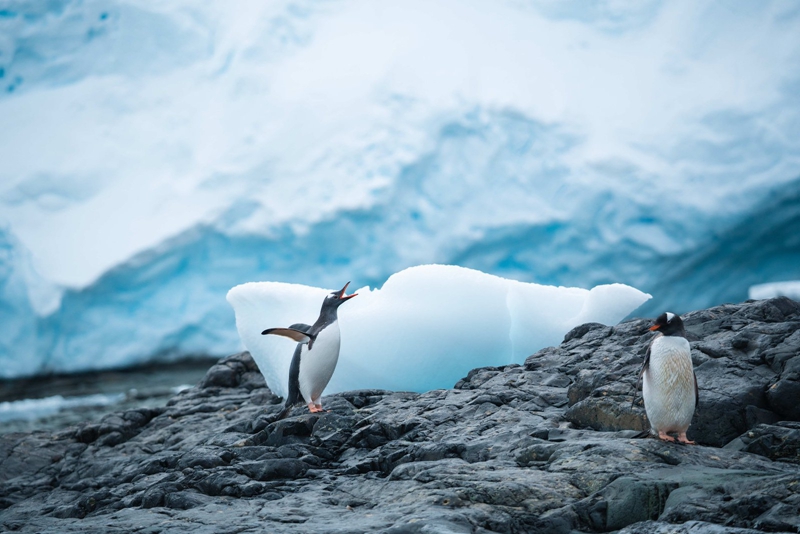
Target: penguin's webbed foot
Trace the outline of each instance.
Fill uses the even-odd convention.
[[[311,413],[316,413],[324,411],[322,408],[321,404],[316,404],[312,402],[311,402],[307,404],[308,408]]]
[[[658,439],[662,440],[663,441],[672,442],[672,443],[676,442],[675,438],[674,438],[663,431],[658,431]]]
[[[685,432],[679,434],[677,440],[679,443],[686,444],[691,444],[693,445],[697,443],[694,441],[689,440]]]

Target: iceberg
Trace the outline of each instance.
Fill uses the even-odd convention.
[[[783,296],[800,302],[800,280],[796,281],[789,281],[769,283],[759,284],[751,286],[748,291],[748,299],[760,300]]]
[[[524,283],[453,265],[423,265],[406,269],[390,276],[380,289],[360,288],[357,297],[338,309],[342,343],[338,365],[325,393],[368,388],[414,391],[448,388],[474,368],[519,363],[540,348],[559,343],[571,328],[589,321],[614,325],[649,299],[650,295],[623,284],[600,285],[589,290]],[[272,390],[285,397],[289,370],[295,343],[282,337],[260,335],[264,329],[302,322],[312,324],[318,315],[321,303],[330,290],[302,285],[276,282],[252,282],[233,287],[226,296],[236,315],[236,327],[245,347],[250,351]]]

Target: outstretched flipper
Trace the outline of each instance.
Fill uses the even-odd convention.
[[[280,335],[291,339],[301,344],[312,343],[314,338],[309,334],[293,328],[270,328],[262,331],[262,335]]]

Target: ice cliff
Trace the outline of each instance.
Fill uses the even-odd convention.
[[[680,312],[746,298],[750,285],[800,278],[800,9],[792,2],[599,2],[590,10],[578,3],[531,0],[456,2],[256,1],[228,2],[55,0],[28,2],[12,0],[0,6],[0,364],[0,377],[128,365],[195,354],[225,355],[240,346],[225,293],[235,285],[260,279],[330,288],[352,279],[354,287],[380,287],[391,274],[420,263],[456,264],[524,282],[587,288],[621,282],[654,295],[637,313]]]

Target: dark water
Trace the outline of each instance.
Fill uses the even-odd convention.
[[[55,431],[85,421],[97,421],[107,414],[139,407],[163,406],[179,389],[196,385],[216,360],[200,360],[179,363],[155,365],[133,369],[97,372],[19,380],[0,381],[0,434],[12,432],[27,432],[40,430]]]

